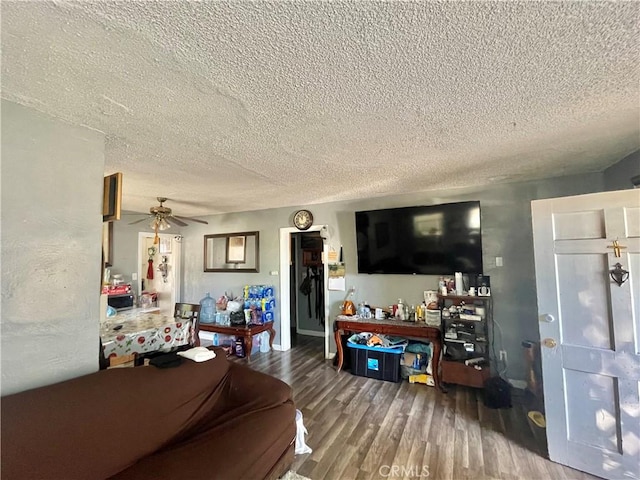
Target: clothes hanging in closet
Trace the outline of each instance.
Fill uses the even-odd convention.
[[[306,275],[300,287],[300,292],[307,297],[307,306],[309,318],[317,318],[320,325],[324,326],[324,281],[323,268],[314,266],[312,267],[307,267]],[[312,295],[315,289],[314,304],[312,307]]]

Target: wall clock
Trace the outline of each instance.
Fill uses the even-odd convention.
[[[297,211],[294,215],[293,220],[294,226],[300,230],[306,230],[312,226],[313,222],[313,216],[311,212],[305,209]]]

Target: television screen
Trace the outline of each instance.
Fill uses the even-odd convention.
[[[480,215],[480,201],[471,201],[428,206],[419,206],[355,212],[356,222],[358,265],[358,273],[381,274],[405,274],[450,275],[456,272],[475,274],[483,274]]]

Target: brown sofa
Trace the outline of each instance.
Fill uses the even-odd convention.
[[[86,376],[4,397],[1,401],[1,479],[172,479],[177,478],[212,479],[275,479],[285,473],[293,461],[296,429],[291,387],[279,380],[230,361],[219,350],[215,359],[198,364],[186,359],[179,367],[159,369],[153,366],[104,370]]]

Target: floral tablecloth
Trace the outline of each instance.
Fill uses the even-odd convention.
[[[189,343],[191,332],[189,320],[183,321],[170,316],[150,313],[142,313],[132,316],[119,318],[120,316],[109,318],[101,324],[101,338],[105,357],[129,355],[133,353],[145,353],[157,351],[167,351],[174,347],[184,345]],[[118,330],[112,330],[119,325],[123,326]]]

